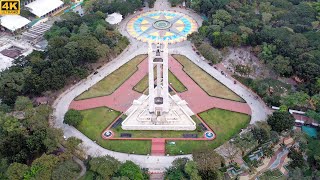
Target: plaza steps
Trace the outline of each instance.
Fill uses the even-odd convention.
[[[153,139],[152,140],[151,155],[156,156],[164,156],[165,154],[165,139],[155,138]]]
[[[150,180],[164,180],[164,173],[163,172],[161,173],[151,173],[150,176]]]

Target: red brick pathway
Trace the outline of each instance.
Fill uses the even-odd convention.
[[[163,138],[153,138],[152,141],[151,155],[161,156],[165,155],[165,139]]]
[[[147,59],[144,59],[138,66],[138,70],[126,81],[113,93],[111,95],[93,98],[82,100],[77,101],[73,101],[70,105],[70,109],[82,110],[105,106],[121,112],[125,112],[132,104],[133,100],[138,99],[141,95],[141,94],[133,90],[133,87],[147,74],[148,70],[148,63]]]
[[[183,99],[186,100],[192,110],[196,114],[207,110],[213,108],[218,108],[238,112],[247,114],[251,115],[251,110],[249,106],[245,103],[238,102],[209,96],[206,92],[205,92],[184,72],[180,63],[170,56],[169,61],[169,68],[182,83],[186,86],[188,90],[182,93],[177,94]],[[136,72],[126,81],[112,94],[108,96],[97,97],[78,101],[74,101],[71,103],[69,108],[80,110],[82,110],[105,106],[113,109],[118,111],[125,112],[131,105],[134,99],[138,99],[141,94],[133,90],[133,87],[146,75],[148,71],[147,65],[147,58],[139,64],[137,72]]]
[[[213,97],[210,96],[199,87],[183,70],[183,66],[176,60],[172,57],[170,55],[169,60],[169,67],[171,71],[187,88],[188,90],[182,93],[179,93],[179,95],[182,99],[186,101],[193,112],[197,114],[212,108],[218,108],[233,111],[251,115],[251,110],[249,106],[245,103],[238,102],[230,100]]]

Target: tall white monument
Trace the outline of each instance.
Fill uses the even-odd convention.
[[[167,43],[163,44],[157,43],[154,51],[151,43],[149,43],[148,56],[149,66],[148,64],[149,76],[149,111],[150,113],[154,113],[159,116],[163,114],[164,113],[168,113],[169,111],[169,103],[168,80],[168,52]],[[156,69],[156,85],[155,87],[154,75]]]
[[[194,114],[187,105],[186,101],[180,99],[178,95],[171,96],[169,92],[168,73],[168,44],[165,42],[159,42],[155,44],[149,43],[148,54],[149,85],[149,95],[142,95],[138,100],[134,100],[133,105],[124,113],[128,116],[122,123],[122,128],[126,130],[196,130],[196,125],[190,116],[194,115]]]

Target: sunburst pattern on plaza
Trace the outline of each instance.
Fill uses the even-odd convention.
[[[160,40],[167,41],[172,44],[173,43],[181,42],[187,39],[187,35],[190,34],[198,29],[198,24],[194,19],[187,15],[178,12],[168,11],[150,11],[152,12],[147,12],[136,16],[129,21],[127,25],[127,30],[129,34],[138,40],[145,42],[150,42],[148,41],[154,42]]]

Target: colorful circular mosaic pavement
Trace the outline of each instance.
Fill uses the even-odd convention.
[[[127,25],[127,30],[130,35],[138,40],[145,42],[150,42],[148,41],[154,42],[159,40],[168,41],[168,43],[174,43],[181,42],[187,39],[187,35],[193,32],[197,31],[198,27],[197,22],[193,19],[187,15],[178,12],[168,11],[150,11],[152,12],[147,12],[136,16],[129,21]]]

